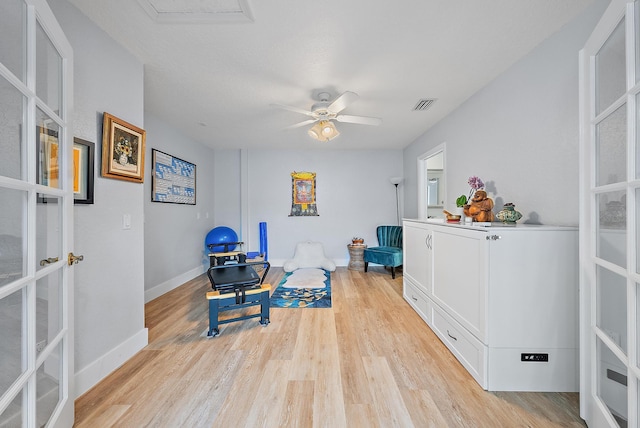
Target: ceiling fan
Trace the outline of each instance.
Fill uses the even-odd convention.
[[[310,128],[308,132],[311,137],[321,141],[328,141],[338,136],[339,133],[332,121],[334,120],[338,122],[371,125],[378,125],[383,122],[381,118],[347,115],[338,114],[350,104],[357,100],[359,96],[355,92],[346,91],[330,103],[330,93],[321,91],[318,95],[319,102],[312,105],[311,110],[305,110],[295,107],[278,104],[273,104],[271,106],[303,114],[312,118],[287,127],[284,129],[292,129],[311,124],[315,124]]]

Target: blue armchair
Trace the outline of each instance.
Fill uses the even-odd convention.
[[[375,247],[371,247],[364,249],[364,269],[367,273],[369,263],[373,263],[391,267],[392,278],[395,279],[395,268],[403,264],[402,233],[402,226],[377,226],[377,237],[379,246]]]

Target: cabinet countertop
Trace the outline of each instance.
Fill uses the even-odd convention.
[[[514,229],[521,230],[537,231],[556,230],[577,230],[578,226],[570,226],[527,224],[521,224],[509,225],[498,222],[494,222],[489,225],[477,225],[473,223],[469,224],[448,223],[442,219],[437,218],[431,219],[412,219],[406,218],[402,221],[450,227],[457,228],[475,230],[488,231],[500,229],[501,230],[510,230]]]

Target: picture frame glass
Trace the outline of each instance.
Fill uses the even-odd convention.
[[[39,184],[54,188],[60,188],[59,175],[59,147],[58,132],[50,127],[38,126],[39,150],[38,173],[37,179]]]
[[[111,155],[111,172],[127,175],[139,175],[139,166],[140,160],[139,156],[140,146],[140,134],[133,132],[114,122],[113,126],[114,146]]]
[[[144,130],[133,125],[106,112],[103,115],[102,169],[102,176],[104,177],[141,183],[144,182],[145,141],[146,133]]]
[[[94,173],[95,143],[77,138],[74,138],[72,162],[74,170],[73,180],[74,204],[94,204]]]
[[[152,185],[151,202],[157,202],[196,205],[196,173],[197,169],[196,165],[192,163],[155,149],[152,149]]]

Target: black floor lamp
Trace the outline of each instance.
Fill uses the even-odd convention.
[[[396,200],[397,221],[398,225],[400,225],[399,212],[399,204],[398,189],[398,185],[402,183],[403,181],[403,177],[392,177],[388,180],[395,186]]]

